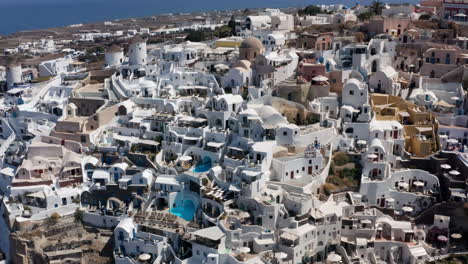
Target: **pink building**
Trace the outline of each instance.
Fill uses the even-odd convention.
[[[444,18],[447,19],[451,19],[465,21],[467,20],[468,12],[468,1],[464,0],[444,0],[442,4],[442,13]]]
[[[307,61],[303,61],[299,63],[298,71],[299,75],[309,82],[313,79],[312,78],[318,75],[325,75],[326,73],[325,69],[325,65],[321,64],[317,64]]]

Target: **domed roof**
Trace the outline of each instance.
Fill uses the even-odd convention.
[[[7,59],[6,66],[8,68],[12,68],[16,67],[21,66],[21,64],[18,58],[16,57],[10,57]]]
[[[142,38],[140,34],[137,34],[131,41],[130,43],[133,44],[145,43],[146,41],[146,40]]]
[[[250,69],[251,67],[251,62],[247,60],[241,60],[237,63],[237,67],[240,67],[246,69]]]
[[[245,49],[257,49],[261,50],[265,48],[264,47],[262,43],[258,38],[252,37],[248,37],[241,43],[240,48]]]
[[[115,44],[112,44],[108,50],[107,49],[107,53],[113,53],[122,52],[122,48],[119,46]]]

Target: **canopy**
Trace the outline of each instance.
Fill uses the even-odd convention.
[[[188,161],[192,160],[192,157],[188,156],[183,156],[178,159],[181,161]]]
[[[241,247],[237,250],[241,253],[249,253],[250,252],[250,248],[246,247]]]
[[[404,182],[399,182],[399,184],[397,184],[401,187],[406,188],[409,186],[408,183]]]
[[[440,101],[436,103],[436,105],[444,107],[449,107],[447,108],[455,107],[454,105],[450,104],[443,100],[440,100]]]
[[[358,140],[357,143],[359,145],[364,145],[368,143],[364,140]]]
[[[286,253],[282,252],[277,252],[279,253],[275,253],[275,257],[281,260],[287,258],[288,255]]]
[[[45,199],[45,195],[43,191],[40,191],[38,192],[27,194],[28,197],[35,198]]]
[[[225,143],[212,142],[208,142],[207,145],[211,147],[218,148],[222,147],[224,144]]]

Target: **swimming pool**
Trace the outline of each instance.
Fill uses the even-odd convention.
[[[169,210],[169,212],[182,218],[187,221],[191,221],[192,220],[196,209],[194,203],[190,200],[181,200],[183,201],[179,201],[179,205],[182,204],[182,206],[180,207],[174,207]]]
[[[207,171],[211,169],[212,165],[211,160],[209,157],[205,157],[202,162],[193,168],[192,171],[196,173],[202,173]]]
[[[208,171],[211,167],[211,163],[203,163],[205,164],[201,164],[196,166],[191,170],[196,173],[200,173]]]

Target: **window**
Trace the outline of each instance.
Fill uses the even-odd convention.
[[[350,95],[354,95],[354,91],[352,90],[350,90],[349,93]]]

